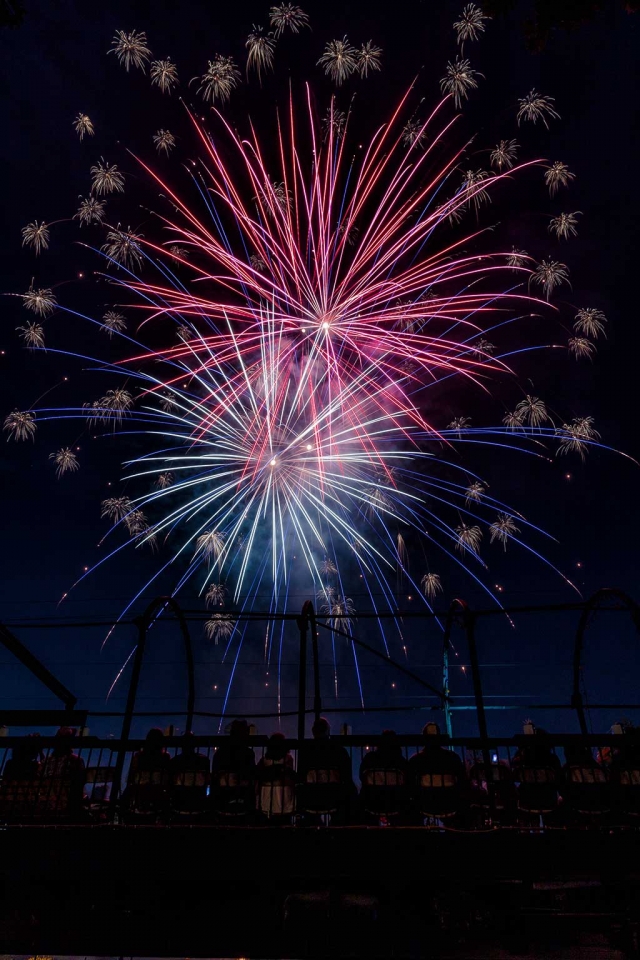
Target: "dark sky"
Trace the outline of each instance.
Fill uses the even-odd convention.
[[[470,150],[476,166],[487,165],[486,149],[502,137],[518,137],[525,155],[565,161],[578,176],[570,192],[550,202],[537,171],[498,200],[490,217],[500,244],[522,246],[538,257],[552,255],[570,264],[572,285],[555,298],[561,316],[549,338],[562,343],[575,306],[598,306],[609,318],[608,336],[592,365],[541,355],[528,357],[517,370],[563,419],[592,413],[605,444],[638,457],[635,390],[640,330],[636,316],[639,135],[638,117],[640,17],[612,11],[570,34],[558,30],[540,55],[528,52],[521,27],[529,5],[518,2],[509,18],[492,22],[483,41],[468,48],[472,63],[487,76],[465,110],[455,146],[476,135]],[[149,92],[148,78],[124,72],[106,52],[116,28],[146,30],[155,56],[172,55],[184,81],[201,72],[214,51],[229,52],[243,63],[243,41],[253,23],[264,23],[268,2],[214,3],[208,0],[91,3],[29,0],[23,26],[0,32],[4,149],[0,157],[4,205],[0,289],[7,293],[25,291],[33,275],[37,285],[55,285],[58,298],[96,315],[114,294],[92,276],[98,258],[76,244],[78,230],[66,222],[53,227],[51,249],[37,260],[20,246],[20,228],[33,219],[52,221],[69,215],[89,188],[88,168],[101,155],[122,165],[130,177],[123,217],[144,231],[153,194],[125,152],[127,147],[151,157],[150,136],[161,125],[179,131],[183,156],[196,149],[177,103]],[[85,583],[62,608],[57,599],[97,556],[96,543],[104,531],[97,505],[118,477],[122,452],[106,441],[79,440],[82,471],[57,484],[47,458],[50,451],[74,439],[72,426],[41,428],[36,444],[1,444],[0,466],[4,494],[1,617],[6,620],[111,617],[136,590],[149,562],[132,553]],[[434,103],[446,61],[456,53],[452,24],[463,3],[409,0],[385,3],[306,2],[314,33],[284,41],[275,79],[238,91],[230,111],[239,118],[248,111],[265,126],[286,95],[289,74],[294,86],[310,78],[319,104],[328,102],[331,89],[314,63],[327,39],[347,33],[354,42],[372,38],[385,49],[382,74],[341,94],[345,102],[355,90],[356,132],[371,132],[371,123],[383,120],[414,77],[427,105]],[[588,594],[606,584],[637,594],[637,465],[615,454],[598,450],[584,465],[568,460],[542,466],[507,457],[476,462],[499,496],[558,537],[546,554]],[[529,693],[537,702],[568,699],[568,664],[576,615],[482,628],[487,693],[498,698]],[[0,414],[29,405],[67,374],[71,385],[57,388],[50,402],[61,405],[91,396],[90,376],[79,362],[22,351],[14,328],[26,318],[16,299],[4,299],[0,332]],[[103,709],[108,684],[133,643],[132,627],[116,636],[101,653],[102,629],[34,629],[16,631],[92,709]],[[592,634],[587,688],[593,699],[633,699],[638,663],[632,633],[600,619]],[[574,598],[554,572],[509,553],[491,568],[507,605],[568,601]],[[159,628],[141,690],[140,709],[182,709],[181,653],[175,633]],[[238,670],[235,709],[273,710],[275,679],[259,665],[262,640],[256,636]],[[221,651],[209,646],[194,625],[201,708],[215,711],[230,668],[215,665]],[[554,96],[562,118],[551,129],[515,127],[516,100],[534,86]],[[441,643],[437,630],[406,623],[412,664],[435,683]],[[363,659],[368,704],[390,704],[400,693],[418,703],[420,692]],[[50,702],[19,670],[6,664],[0,682],[0,696],[13,705],[42,706]],[[563,209],[582,211],[579,238],[561,246],[546,233],[547,218]],[[65,313],[46,321],[50,332],[59,324],[66,348],[91,353],[96,339]],[[481,399],[458,394],[442,401],[444,417],[482,410]],[[96,123],[97,137],[79,144],[70,124],[80,109]],[[284,693],[294,693],[295,635],[285,645]],[[477,605],[485,602],[461,579],[448,582],[446,599],[461,594]],[[354,704],[357,692],[347,650],[340,694]],[[352,720],[356,730],[375,729],[381,721],[372,713]],[[468,678],[460,672],[454,678],[454,693],[471,694]],[[523,719],[517,710],[494,728],[505,732]],[[395,726],[409,730],[424,720],[403,716]],[[117,721],[96,721],[91,728],[118,731]],[[544,722],[560,730],[566,719],[553,713]],[[504,403],[514,403],[521,394],[505,390]],[[600,728],[615,718],[607,714],[593,721]],[[474,727],[461,719],[460,731]]]

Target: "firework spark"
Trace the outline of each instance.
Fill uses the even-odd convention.
[[[476,4],[470,3],[465,6],[461,15],[460,20],[456,21],[453,25],[457,35],[457,41],[459,45],[463,45],[467,40],[476,41],[485,30],[485,21],[489,19]]]
[[[577,336],[569,338],[568,343],[568,351],[577,359],[591,358],[596,353],[596,347],[593,342],[586,338]]]
[[[508,540],[520,531],[513,518],[509,515],[504,513],[498,515],[497,519],[490,525],[490,544],[496,540],[503,545],[503,549],[506,550]]]
[[[140,244],[141,236],[133,232],[130,227],[125,230],[119,229],[107,231],[106,243],[101,248],[107,256],[120,265],[130,269],[141,266],[144,260]]]
[[[566,265],[557,261],[549,260],[542,260],[537,266],[530,281],[542,287],[545,295],[548,300],[554,289],[563,283],[568,283],[568,269]]]
[[[421,580],[421,586],[425,595],[429,600],[433,600],[443,589],[440,576],[435,573],[425,573]]]

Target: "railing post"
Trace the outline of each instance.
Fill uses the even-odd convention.
[[[321,698],[320,685],[319,662],[318,633],[314,607],[310,600],[308,601],[312,643],[313,666],[314,674],[314,721],[316,722],[320,719],[321,711]]]
[[[464,617],[470,660],[479,731],[480,737],[484,744],[483,749],[484,759],[488,770],[489,762],[489,754],[487,745],[488,735],[482,688],[475,633],[476,618],[472,611],[466,608]]]
[[[127,743],[129,739],[139,680],[146,641],[147,623],[146,618],[140,617],[135,620],[138,632],[138,638],[123,721],[120,737],[121,744],[118,753],[114,775],[114,789],[112,795],[112,801],[115,805],[121,790],[121,784],[124,765],[127,749]]]
[[[298,720],[297,737],[300,745],[304,739],[305,733],[306,689],[307,653],[308,602],[303,605],[301,616],[297,620],[300,636],[299,669],[298,694]]]

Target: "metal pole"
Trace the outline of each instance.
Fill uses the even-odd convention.
[[[114,775],[114,789],[112,795],[112,803],[116,802],[121,789],[121,783],[128,741],[130,733],[136,697],[146,640],[147,622],[145,617],[135,618],[138,631],[138,640],[133,665],[131,678],[120,737],[121,743],[118,753]]]
[[[475,633],[475,618],[473,612],[467,609],[465,612],[465,623],[470,659],[475,700],[480,738],[486,742],[488,736],[485,709],[483,696]]]
[[[299,674],[298,697],[298,726],[297,735],[300,745],[304,739],[305,733],[306,688],[307,652],[307,629],[308,625],[307,608],[307,604],[304,604],[301,616],[297,619],[300,633]]]
[[[450,691],[449,684],[449,653],[450,645],[448,636],[445,634],[443,649],[443,679],[444,711],[446,732],[449,737],[453,736],[452,723],[451,706],[449,698]]]
[[[320,675],[319,666],[318,632],[313,604],[308,600],[310,611],[310,619],[312,642],[313,665],[314,673],[314,719],[316,722],[320,719],[321,711]]]

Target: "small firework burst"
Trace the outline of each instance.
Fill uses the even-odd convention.
[[[402,141],[405,145],[410,147],[423,145],[426,139],[426,133],[423,124],[419,121],[414,121],[410,120],[405,125],[402,131]]]
[[[275,28],[275,34],[278,38],[286,28],[297,34],[301,28],[309,27],[309,17],[300,7],[291,3],[284,3],[270,7],[270,25]]]
[[[331,133],[335,139],[336,138],[342,137],[346,128],[347,118],[345,111],[338,109],[332,101],[332,105],[328,108],[323,121],[324,134],[326,139]]]
[[[8,435],[7,439],[20,440],[34,439],[35,434],[37,427],[34,413],[30,411],[20,411],[16,409],[5,417],[3,425],[3,429]]]
[[[152,62],[150,66],[150,74],[151,84],[157,86],[162,93],[172,93],[174,87],[178,85],[178,74],[176,66],[168,56],[165,60],[157,60]]]
[[[566,265],[560,262],[551,260],[542,260],[537,266],[530,279],[534,283],[542,287],[547,300],[549,299],[551,294],[556,287],[563,283],[568,283],[568,269]]]
[[[515,271],[517,272],[519,268],[525,267],[529,258],[527,251],[518,249],[514,245],[511,252],[506,259],[507,264]]]
[[[248,51],[247,65],[246,70],[248,76],[251,69],[255,70],[260,81],[262,78],[262,73],[273,69],[275,53],[275,46],[276,42],[272,33],[265,33],[263,27],[254,25],[252,31],[249,35],[245,44]]]
[[[238,85],[240,78],[240,72],[232,58],[217,54],[212,61],[208,61],[207,69],[200,79],[200,86],[197,92],[202,94],[204,100],[213,104],[217,99],[223,103],[228,102],[233,91]]]
[[[21,232],[22,236],[22,245],[31,247],[37,255],[43,250],[48,249],[50,236],[48,226],[44,221],[39,223],[35,221],[22,228]]]
[[[132,66],[144,71],[151,55],[151,51],[147,45],[147,37],[144,31],[132,31],[128,33],[122,30],[116,30],[109,53],[115,53],[118,60],[128,72]]]
[[[160,128],[153,137],[154,144],[158,153],[163,152],[168,156],[171,151],[176,145],[176,141],[174,135],[168,130]]]
[[[490,155],[490,160],[491,166],[500,171],[512,168],[517,157],[517,152],[519,145],[515,139],[509,140],[500,140]]]
[[[426,597],[431,600],[435,599],[436,595],[443,592],[443,588],[440,576],[435,573],[425,573],[421,580],[421,587]]]
[[[37,349],[43,349],[45,345],[44,329],[42,325],[34,321],[35,322],[28,322],[23,326],[18,326],[16,329],[19,333],[23,343],[27,348],[32,350]]]
[[[487,203],[491,202],[489,194],[481,185],[489,178],[489,174],[485,171],[480,169],[478,170],[468,170],[463,173],[462,190],[466,198],[466,203],[473,206],[477,215],[481,206]]]
[[[453,97],[455,106],[459,109],[462,103],[462,99],[468,99],[468,91],[479,87],[475,76],[483,76],[479,72],[472,69],[469,60],[456,57],[455,61],[447,64],[445,77],[441,79],[440,85],[443,92]]]
[[[225,599],[227,594],[227,589],[224,583],[220,582],[210,584],[205,595],[205,602],[207,607],[218,606],[224,606]]]
[[[101,157],[99,162],[91,167],[90,171],[92,178],[92,192],[101,195],[124,191],[124,178],[116,164],[110,165]]]
[[[356,53],[356,69],[361,77],[367,77],[370,71],[381,71],[381,66],[382,48],[379,47],[370,40],[362,45]]]
[[[570,423],[566,423],[556,430],[556,435],[560,440],[556,453],[562,455],[577,453],[584,462],[590,443],[597,443],[600,438],[599,432],[595,430],[593,417],[574,418]]]
[[[126,231],[119,228],[107,232],[106,243],[102,245],[101,250],[116,263],[130,269],[141,266],[144,260],[140,245],[141,235],[136,234],[128,227]]]
[[[597,339],[600,334],[604,334],[607,321],[605,314],[601,310],[594,308],[583,308],[579,310],[574,319],[574,332]]]
[[[459,20],[454,22],[453,26],[457,36],[457,41],[459,45],[463,45],[467,41],[474,41],[479,39],[480,34],[485,31],[485,21],[491,18],[484,14],[480,8],[474,3],[469,3],[464,8]]]
[[[526,395],[525,399],[521,401],[517,404],[515,413],[519,416],[521,424],[526,422],[533,427],[539,427],[544,423],[552,420],[548,413],[545,402],[539,398],[531,395]]]
[[[80,111],[73,122],[73,126],[78,135],[80,140],[82,141],[85,135],[90,136],[95,136],[95,128],[89,116],[81,112]]]
[[[32,283],[28,291],[20,296],[26,309],[27,309],[38,315],[46,318],[53,312],[57,304],[57,299],[50,288],[43,288],[35,289]]]
[[[175,478],[173,473],[169,471],[159,474],[156,480],[155,485],[158,489],[166,489],[172,485]]]
[[[557,161],[547,168],[544,177],[545,183],[549,189],[550,196],[554,196],[558,191],[561,186],[568,187],[575,176],[564,163]]]
[[[235,623],[226,614],[216,613],[211,616],[204,624],[205,635],[217,645],[220,640],[228,640],[232,635],[235,628]]]
[[[478,481],[474,481],[465,489],[465,502],[468,506],[473,502],[480,502],[486,491],[486,488],[484,484]]]
[[[92,223],[101,224],[103,221],[105,213],[106,202],[93,197],[85,198],[80,198],[81,202],[79,208],[72,218],[79,220],[81,228],[84,225],[91,225]]]
[[[327,75],[339,86],[354,73],[358,65],[358,58],[356,49],[350,44],[346,35],[340,40],[333,40],[328,42],[322,55],[317,64],[323,67]]]
[[[581,211],[576,211],[572,213],[562,213],[555,217],[551,218],[548,229],[555,234],[557,238],[561,238],[568,239],[573,236],[577,236],[577,217],[581,215]]]
[[[108,518],[115,524],[124,518],[129,513],[133,510],[133,505],[131,500],[127,496],[110,498],[103,500],[101,506],[101,518]]]
[[[79,468],[79,462],[76,454],[70,447],[64,447],[49,455],[49,459],[54,461],[56,469],[56,475],[58,479],[68,472],[76,472]]]
[[[568,343],[568,351],[577,359],[591,358],[596,351],[596,347],[591,340],[584,337],[576,337],[578,336],[569,338]]]
[[[524,120],[529,121],[536,124],[540,119],[546,128],[549,129],[548,118],[560,119],[560,116],[554,108],[554,98],[541,95],[534,88],[524,97],[519,99],[519,105],[517,116],[518,125]]]
[[[503,549],[506,550],[507,543],[509,538],[514,536],[519,530],[512,516],[503,513],[498,515],[497,519],[490,526],[490,544],[496,540],[503,545]]]
[[[471,526],[462,522],[454,529],[457,537],[456,549],[463,554],[468,550],[476,554],[478,553],[482,539],[482,531],[480,527],[476,525]]]
[[[111,309],[106,311],[102,319],[103,327],[103,331],[111,338],[113,334],[123,332],[127,328],[126,320],[123,314],[116,310]]]

